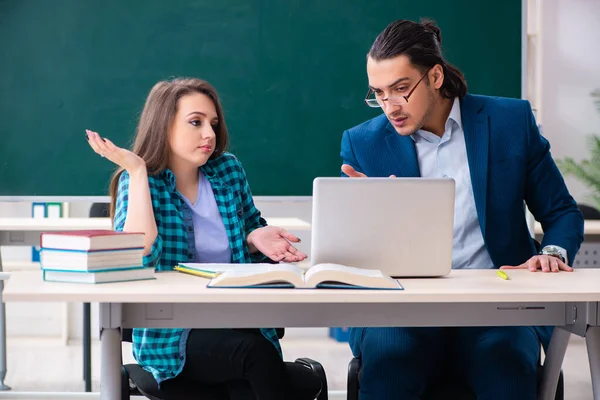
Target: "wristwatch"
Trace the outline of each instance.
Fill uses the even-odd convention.
[[[545,255],[555,257],[559,259],[564,263],[565,261],[564,257],[563,257],[561,252],[560,249],[555,246],[546,246],[538,253],[541,255]]]

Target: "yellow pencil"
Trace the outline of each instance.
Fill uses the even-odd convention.
[[[507,274],[503,271],[501,270],[497,270],[496,273],[497,276],[504,280],[509,280],[509,278]]]
[[[213,278],[217,277],[220,273],[205,271],[203,271],[182,267],[178,265],[174,267],[174,270],[184,273],[185,273],[206,278]]]

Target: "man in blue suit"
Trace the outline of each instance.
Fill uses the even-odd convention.
[[[549,152],[549,143],[539,134],[529,102],[523,100],[470,95],[462,73],[443,59],[440,48],[441,36],[439,28],[430,20],[419,23],[404,20],[391,23],[377,38],[369,51],[367,63],[369,90],[365,101],[370,107],[382,107],[383,114],[344,132],[341,152],[344,175],[352,177],[449,177],[455,180],[455,213],[452,268],[517,268],[532,271],[567,273],[583,239],[583,218]],[[351,328],[350,345],[355,356],[362,358],[361,400],[417,399],[444,374],[451,374],[474,392],[478,399],[536,399],[536,372],[541,343],[546,347],[552,331],[551,327],[459,327],[453,328]],[[526,222],[524,201],[542,226],[545,233],[539,252],[529,233]]]

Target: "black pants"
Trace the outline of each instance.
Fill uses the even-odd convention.
[[[186,360],[183,370],[180,375],[161,384],[161,389],[167,392],[173,393],[172,399],[197,398],[216,400],[266,400],[299,399],[301,395],[294,389],[285,364],[272,344],[256,329],[194,329],[190,333],[187,343]],[[195,387],[196,393],[189,393],[188,387]],[[199,385],[203,388],[202,394],[196,391]]]

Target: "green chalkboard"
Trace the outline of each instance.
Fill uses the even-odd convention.
[[[448,59],[464,71],[472,93],[521,97],[521,1],[431,0],[425,2],[380,0],[360,1],[336,0],[188,0],[184,1],[0,0],[0,196],[51,195],[66,196],[105,195],[113,166],[90,151],[84,138],[84,128],[95,130],[122,146],[129,146],[144,99],[152,85],[159,80],[176,76],[193,76],[209,80],[221,93],[232,141],[231,151],[243,161],[254,195],[310,195],[314,176],[338,176],[341,132],[379,113],[362,103],[366,90],[365,56],[376,35],[393,19],[434,18],[442,30],[445,53]]]

